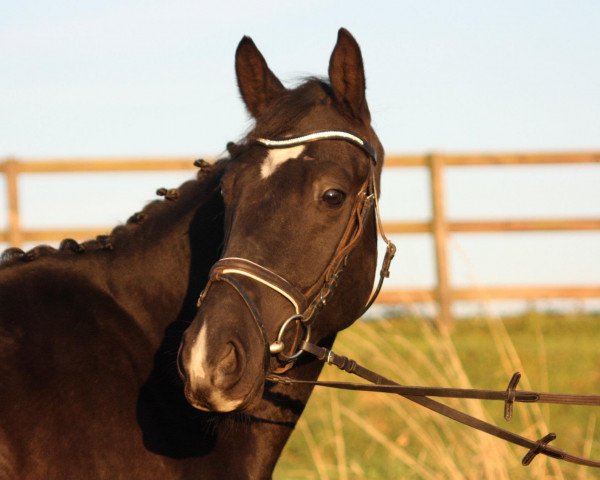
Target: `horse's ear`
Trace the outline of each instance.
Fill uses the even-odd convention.
[[[252,116],[256,117],[262,113],[271,103],[285,91],[285,88],[281,82],[269,68],[264,58],[250,37],[244,36],[237,47],[235,61],[236,72],[239,90],[248,110]]]
[[[336,100],[352,115],[367,122],[370,122],[370,115],[366,101],[365,92],[366,84],[362,57],[359,45],[351,34],[345,28],[341,28],[338,32],[338,38],[330,59],[329,68],[329,74],[331,86]]]

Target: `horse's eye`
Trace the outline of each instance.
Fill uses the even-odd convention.
[[[335,189],[326,190],[322,196],[322,199],[328,206],[333,207],[337,207],[341,205],[344,201],[346,197],[345,193],[339,190]]]

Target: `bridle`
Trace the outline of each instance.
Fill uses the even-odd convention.
[[[208,282],[198,301],[199,307],[214,282],[222,281],[230,285],[242,299],[260,331],[265,345],[264,368],[267,381],[278,384],[289,385],[297,384],[363,391],[394,393],[458,422],[512,443],[530,449],[521,462],[527,466],[539,454],[585,466],[600,467],[600,462],[580,457],[549,445],[557,436],[551,432],[538,440],[532,440],[452,408],[428,397],[463,398],[504,401],[504,419],[511,420],[514,402],[600,406],[600,395],[569,395],[516,390],[521,374],[515,373],[504,391],[488,390],[402,386],[362,366],[355,361],[311,342],[311,327],[320,311],[327,303],[335,291],[350,254],[362,236],[369,214],[372,209],[377,231],[387,246],[377,284],[359,317],[369,308],[378,296],[384,281],[389,275],[389,269],[396,250],[395,246],[385,235],[381,221],[375,172],[378,161],[377,152],[369,142],[352,132],[337,130],[316,131],[305,135],[280,139],[256,138],[254,142],[268,148],[286,148],[323,140],[337,140],[349,142],[362,150],[368,157],[369,173],[357,196],[346,228],[329,263],[313,287],[304,293],[280,275],[248,259],[233,257],[221,258],[212,268]],[[295,313],[282,322],[276,340],[269,342],[259,310],[238,280],[239,275],[269,287],[291,304]],[[369,381],[373,385],[342,382],[308,381],[280,376],[294,365],[295,360],[304,353],[309,354],[324,362]],[[284,341],[286,330],[293,326],[297,327],[294,339],[287,351]],[[269,373],[271,356],[277,356],[286,365]]]
[[[275,371],[279,373],[292,367],[292,363],[304,352],[297,346],[302,342],[310,341],[311,328],[318,314],[327,303],[336,290],[340,276],[346,265],[351,253],[363,234],[371,210],[375,219],[377,231],[387,246],[377,285],[358,316],[362,315],[372,305],[379,293],[384,281],[389,275],[389,268],[396,250],[395,246],[384,233],[380,215],[375,169],[378,162],[378,156],[375,149],[369,142],[352,132],[339,130],[315,131],[307,135],[278,139],[255,138],[254,143],[270,148],[288,148],[324,140],[339,140],[348,142],[360,148],[367,157],[368,165],[368,173],[355,198],[347,225],[329,262],[313,286],[304,293],[290,282],[273,271],[250,260],[238,257],[226,257],[217,261],[211,269],[208,282],[198,301],[199,307],[214,282],[222,281],[230,285],[242,299],[251,314],[265,341],[265,371],[267,373],[270,355],[274,355],[288,365]],[[268,342],[261,314],[238,280],[240,276],[245,277],[268,287],[277,293],[292,305],[294,314],[282,322],[276,338],[273,342]],[[287,350],[284,340],[288,328],[296,326],[295,339]]]

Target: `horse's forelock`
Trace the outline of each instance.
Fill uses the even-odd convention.
[[[328,83],[323,79],[315,77],[307,77],[300,85],[295,88],[287,90],[286,93],[276,100],[270,109],[258,118],[256,124],[253,134],[257,136],[268,137],[275,137],[280,136],[288,132],[290,126],[298,124],[303,118],[307,116],[315,105],[325,102],[333,98],[331,89]]]

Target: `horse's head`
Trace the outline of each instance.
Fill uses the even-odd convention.
[[[255,126],[241,144],[231,149],[232,156],[222,180],[222,192],[226,213],[226,236],[222,258],[213,268],[209,282],[200,298],[198,313],[185,333],[179,356],[179,364],[189,402],[199,409],[220,412],[247,409],[261,397],[266,374],[276,372],[298,356],[300,342],[309,336],[314,343],[331,336],[354,321],[361,313],[370,296],[376,262],[376,237],[373,210],[384,151],[370,124],[370,116],[365,96],[365,78],[359,45],[346,30],[341,29],[329,63],[329,82],[311,78],[295,89],[286,89],[270,69],[250,37],[242,39],[236,53],[236,68],[239,90],[248,110],[255,120]]]

